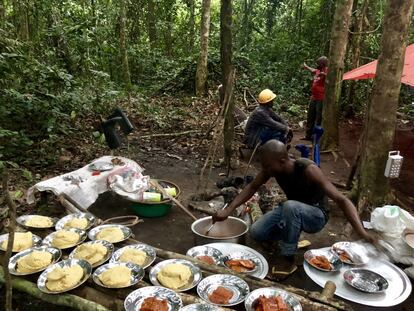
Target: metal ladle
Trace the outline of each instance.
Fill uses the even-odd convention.
[[[215,222],[213,222],[209,228],[207,230],[205,234],[206,235],[208,235],[211,230],[215,224]],[[222,208],[219,210],[223,210],[227,207],[228,203],[227,203],[225,204],[224,204]]]

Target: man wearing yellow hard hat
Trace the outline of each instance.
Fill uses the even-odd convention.
[[[278,140],[286,144],[287,140],[291,138],[291,131],[286,121],[281,118],[272,108],[274,99],[277,97],[270,89],[266,89],[261,91],[258,98],[259,105],[251,114],[246,125],[245,132],[245,142],[248,147],[255,148],[258,144],[261,145],[272,139]]]

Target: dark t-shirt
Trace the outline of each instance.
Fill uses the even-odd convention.
[[[326,217],[328,217],[329,212],[327,204],[327,198],[323,189],[319,185],[308,179],[305,173],[306,168],[310,165],[315,164],[314,162],[308,159],[304,158],[296,159],[294,165],[294,170],[292,174],[281,176],[275,177],[279,185],[285,193],[288,200],[294,200],[318,207],[323,211]]]
[[[250,116],[246,125],[245,132],[245,142],[249,147],[254,148],[257,143],[259,139],[260,135],[264,129],[268,128],[273,130],[283,132],[283,133],[287,131],[288,127],[287,123],[278,115],[272,110],[272,108],[266,105],[260,105],[252,112]]]

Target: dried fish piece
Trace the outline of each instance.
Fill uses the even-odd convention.
[[[255,311],[287,311],[289,310],[287,305],[282,298],[282,297],[278,296],[266,297],[262,294],[256,301]]]
[[[211,302],[217,304],[228,304],[230,300],[233,296],[234,295],[232,291],[222,286],[218,286],[208,297]]]
[[[227,267],[228,267],[234,271],[239,272],[247,272],[253,270],[255,267],[255,265],[253,261],[245,259],[230,259],[232,260],[227,260],[225,263]]]
[[[322,269],[328,270],[332,270],[332,265],[329,261],[325,256],[319,255],[321,256],[316,256],[311,259],[310,258],[310,263],[313,265]]]

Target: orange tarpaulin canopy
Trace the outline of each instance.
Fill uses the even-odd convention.
[[[362,66],[352,70],[344,74],[343,80],[350,80],[371,79],[375,77],[377,64],[378,60],[376,60]],[[414,44],[412,44],[406,47],[405,56],[403,71],[401,81],[403,83],[414,87]]]

